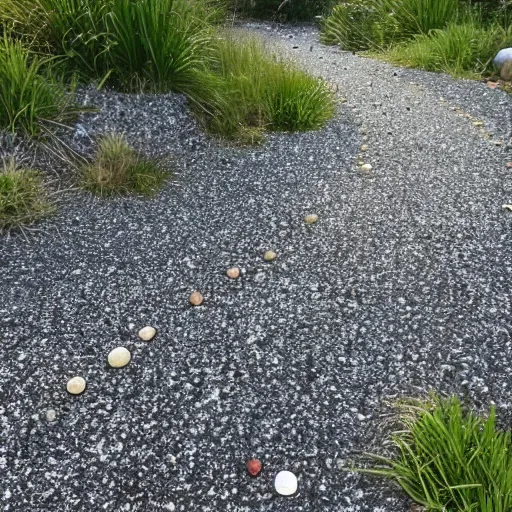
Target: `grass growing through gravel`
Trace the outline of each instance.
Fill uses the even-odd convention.
[[[72,98],[71,92],[66,90],[65,86],[60,82],[53,58],[49,57],[42,57],[29,51],[20,41],[14,41],[5,35],[0,40],[0,107],[0,128],[14,132],[18,131],[33,135],[39,133],[41,129],[41,123],[46,120],[66,121],[70,119],[76,111],[71,104]]]
[[[512,45],[512,27],[507,31],[497,23],[486,27],[473,20],[462,23],[452,23],[443,30],[435,30],[426,35],[418,35],[411,43],[394,47],[383,54],[386,59],[394,63],[411,67],[419,67],[431,71],[439,71],[449,73],[455,76],[477,78],[491,69],[492,60],[496,54],[498,49]]]
[[[396,453],[395,457],[389,458],[371,455],[377,465],[363,472],[395,480],[412,499],[430,511],[459,512],[506,512],[512,510],[512,433],[499,431],[496,426],[495,408],[491,408],[488,418],[482,418],[464,407],[458,398],[441,399],[435,398],[428,401],[408,401],[399,405],[400,430],[392,436],[391,441]]]
[[[82,184],[84,188],[102,197],[132,194],[152,195],[159,190],[168,175],[157,163],[142,156],[130,146],[122,135],[116,134],[104,135],[99,141],[97,150],[93,160],[82,167]]]
[[[14,160],[4,161],[0,169],[0,233],[34,223],[52,212],[54,208],[49,199],[42,174],[35,170],[17,167]]]
[[[474,77],[492,74],[493,70],[492,59],[499,50],[512,44],[512,26],[510,22],[510,9],[496,1],[494,11],[478,9],[473,3],[462,0],[349,0],[333,8],[332,14],[324,20],[322,35],[324,42],[338,44],[347,50],[370,50],[372,55],[397,64],[440,72],[446,72],[455,76]]]
[[[258,131],[264,129],[287,130],[306,130],[318,128],[333,115],[332,98],[324,83],[275,58],[253,40],[231,35],[228,31],[219,31],[214,25],[222,11],[222,2],[206,0],[24,0],[0,0],[0,18],[18,39],[29,41],[36,50],[56,56],[70,75],[79,77],[81,81],[109,85],[120,91],[163,93],[171,91],[185,93],[208,128],[214,133],[232,138],[258,139]],[[50,59],[33,57],[39,71],[50,67]]]
[[[192,93],[196,108],[202,115],[210,129],[216,133],[232,138],[251,136],[263,129],[291,131],[302,131],[320,128],[334,113],[334,104],[332,95],[323,81],[315,78],[272,55],[269,51],[258,39],[226,33],[217,39],[212,51],[212,60],[207,72],[198,81],[198,86]]]

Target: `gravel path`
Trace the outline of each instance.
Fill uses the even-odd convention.
[[[225,148],[201,134],[178,96],[131,96],[89,92],[87,102],[103,107],[100,113],[83,116],[70,143],[86,150],[94,134],[114,129],[125,132],[129,140],[155,157],[172,154],[177,175],[156,199],[99,201],[82,192],[63,193],[59,216],[45,224],[45,232],[0,239],[0,426],[1,509],[5,511],[160,511],[407,512],[409,501],[391,485],[342,471],[359,450],[377,449],[383,437],[379,427],[384,398],[430,389],[467,394],[481,406],[494,400],[504,418],[510,419],[512,361],[510,283],[512,275],[511,215],[501,205],[512,201],[512,169],[507,169],[512,103],[507,96],[484,85],[417,71],[406,71],[319,45],[315,31],[309,28],[250,26],[337,87],[348,102],[341,105],[339,117],[318,133],[271,135],[263,148]],[[273,476],[281,469],[293,470],[299,477],[299,494],[289,499],[273,493]],[[106,367],[107,352],[120,344],[132,350],[132,363],[121,371]],[[65,394],[66,381],[76,374],[87,378],[88,388],[80,398]],[[247,477],[245,461],[253,455],[264,461],[264,472],[257,480]],[[456,105],[483,122],[494,138],[487,139],[471,121],[449,108]],[[139,342],[135,332],[147,323],[159,329],[151,343]],[[370,146],[363,160],[373,165],[372,173],[362,173],[356,166],[361,144]],[[191,309],[186,300],[195,288],[204,292],[205,305]],[[233,264],[242,267],[242,279],[230,282],[224,271]],[[270,265],[261,259],[265,249],[275,249],[279,259]],[[314,227],[303,224],[306,213],[317,213],[321,219]]]

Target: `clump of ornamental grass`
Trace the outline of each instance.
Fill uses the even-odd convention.
[[[30,135],[35,135],[41,131],[41,124],[46,121],[64,122],[70,119],[76,114],[77,110],[72,104],[72,94],[68,92],[62,82],[57,69],[54,58],[40,56],[28,50],[22,42],[14,40],[5,35],[0,40],[0,128],[15,132],[20,131]]]
[[[395,452],[394,456],[386,457],[370,454],[375,466],[360,471],[394,480],[413,500],[422,505],[429,511],[460,512],[506,512],[512,510],[512,433],[497,429],[495,408],[491,407],[488,417],[482,417],[465,407],[458,398],[444,398],[434,397],[426,401],[413,400],[405,401],[398,405],[399,430],[392,435],[391,444]]]
[[[3,161],[0,167],[0,234],[14,228],[22,228],[35,222],[53,212],[55,208],[49,198],[49,194],[45,184],[43,174],[36,170],[18,167],[14,159]]]
[[[431,71],[448,73],[455,76],[475,78],[487,72],[491,71],[493,58],[499,48],[510,46],[512,42],[512,30],[505,30],[500,24],[495,23],[484,26],[474,18],[464,22],[450,24],[443,30],[433,30],[427,35],[419,35],[410,43],[397,46],[384,53],[383,57],[395,63],[411,67],[419,67]]]
[[[212,49],[211,63],[205,72],[201,72],[190,94],[194,108],[212,132],[228,138],[238,139],[256,135],[256,140],[261,138],[257,135],[263,130],[301,131],[321,128],[334,112],[333,96],[324,82],[311,76],[269,52],[258,39],[245,37],[239,34],[226,33],[217,39]]]
[[[104,197],[115,195],[126,195],[131,194],[152,195],[160,189],[168,175],[156,162],[144,157],[128,144],[124,136],[117,134],[109,134],[101,137],[94,158],[89,162],[83,165],[81,182],[83,187],[97,195]]]

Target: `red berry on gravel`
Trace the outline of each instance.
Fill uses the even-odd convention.
[[[248,461],[247,468],[248,471],[251,476],[256,476],[261,472],[262,466],[261,462],[257,459],[252,459]]]

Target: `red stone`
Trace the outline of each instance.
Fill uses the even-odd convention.
[[[247,465],[247,469],[250,475],[252,476],[256,476],[261,472],[262,466],[261,462],[257,459],[252,459],[248,461]]]

